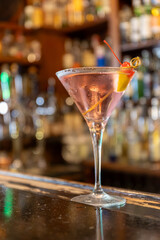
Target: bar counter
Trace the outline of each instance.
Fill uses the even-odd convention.
[[[125,206],[120,208],[115,208],[103,209],[77,203],[71,201],[70,199],[74,196],[87,193],[91,190],[93,186],[79,183],[50,178],[0,171],[0,239],[3,240],[59,240],[115,240],[141,240],[145,239],[150,240],[160,240],[160,195],[140,192],[130,191],[108,187],[103,189],[108,193],[114,195],[118,195],[126,198],[127,202]]]

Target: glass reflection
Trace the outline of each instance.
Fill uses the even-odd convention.
[[[11,218],[13,211],[13,190],[8,188],[6,188],[5,192],[4,203],[4,207],[3,211],[4,215],[7,219]]]
[[[103,213],[102,208],[97,208],[96,211],[96,240],[104,240],[103,227]]]

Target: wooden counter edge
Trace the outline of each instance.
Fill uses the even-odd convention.
[[[70,200],[73,196],[87,193],[92,191],[94,185],[77,182],[62,180],[54,178],[45,177],[29,175],[1,170],[0,173],[0,184],[5,185],[6,187],[18,189],[25,191],[36,192],[43,194],[53,194],[58,198],[66,200]],[[150,208],[157,209],[155,210],[160,210],[160,194],[156,194],[134,191],[121,189],[109,187],[104,187],[105,192],[114,195],[119,195],[126,198],[128,204]]]

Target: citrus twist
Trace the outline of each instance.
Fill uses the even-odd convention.
[[[141,65],[141,59],[138,57],[134,57],[136,58],[132,58],[130,62],[130,66],[134,68],[136,68]]]

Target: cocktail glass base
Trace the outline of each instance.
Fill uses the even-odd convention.
[[[77,196],[71,199],[71,201],[77,202],[80,203],[97,207],[107,208],[112,207],[117,207],[124,206],[126,202],[126,200],[118,196],[113,196],[106,194],[108,193],[96,194],[94,192],[90,194]]]

